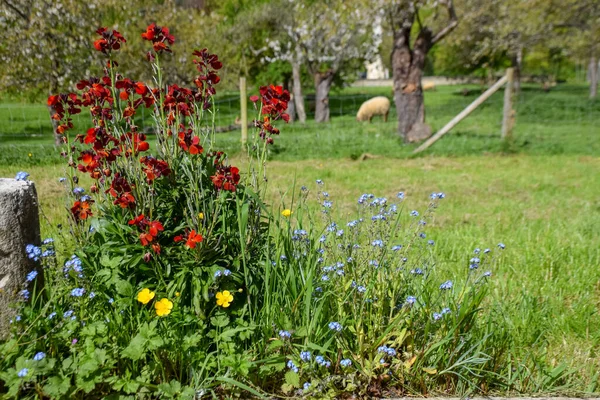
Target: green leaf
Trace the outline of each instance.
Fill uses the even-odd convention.
[[[124,297],[132,297],[133,295],[133,286],[127,281],[121,279],[116,282],[116,289],[118,293],[119,294]]]
[[[179,393],[181,389],[181,385],[178,381],[174,380],[170,381],[172,382],[166,383],[162,383],[158,385],[159,393],[164,395],[167,398],[173,398]]]
[[[127,347],[123,350],[122,355],[124,357],[129,358],[133,360],[138,360],[142,358],[145,352],[145,346],[147,341],[139,332],[131,341]]]
[[[285,377],[285,382],[293,388],[298,388],[300,385],[299,380],[299,376],[296,372],[289,370],[291,371],[286,372]]]
[[[123,259],[122,257],[115,257],[111,258],[107,255],[105,253],[100,259],[100,264],[105,267],[112,268],[116,268],[122,263]]]
[[[210,319],[211,325],[215,326],[216,327],[224,327],[228,325],[229,323],[229,317],[226,315],[218,315],[220,316],[213,317]]]
[[[59,398],[65,395],[69,391],[70,387],[70,380],[64,377],[56,376],[52,376],[47,380],[47,384],[43,388],[43,392],[51,398]]]

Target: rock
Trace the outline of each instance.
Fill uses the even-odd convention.
[[[23,289],[27,274],[36,268],[36,263],[28,259],[25,250],[27,244],[40,245],[40,233],[37,196],[34,183],[29,181],[18,181],[14,179],[0,179],[0,326],[0,339],[8,335],[10,319],[15,317],[16,311],[9,306],[17,299],[18,292]]]

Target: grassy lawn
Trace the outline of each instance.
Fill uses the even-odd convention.
[[[334,160],[287,162],[276,161],[269,164],[270,184],[270,198],[275,208],[283,202],[288,207],[292,182],[313,187],[315,179],[323,179],[341,217],[355,210],[356,199],[364,192],[391,197],[399,190],[407,192],[407,208],[424,209],[431,191],[444,191],[447,195],[432,224],[429,237],[436,241],[439,270],[460,274],[466,273],[473,248],[491,247],[502,241],[508,246],[499,268],[494,272],[493,297],[504,305],[502,309],[517,332],[516,352],[525,355],[531,347],[546,353],[546,363],[556,368],[564,364],[574,372],[565,383],[565,390],[594,391],[598,382],[600,339],[600,230],[600,186],[592,183],[600,181],[600,159],[586,156],[552,156],[435,157],[406,160],[383,158],[364,161]],[[56,234],[56,224],[64,220],[64,211],[61,190],[56,178],[62,174],[62,165],[30,167],[31,179],[36,181],[43,213],[47,217],[43,229],[48,234]],[[1,166],[0,176],[12,176],[22,166]]]
[[[415,145],[402,145],[395,134],[395,122],[366,124],[355,123],[353,115],[365,98],[375,94],[390,94],[388,88],[353,88],[343,91],[344,99],[331,104],[333,118],[331,124],[286,125],[272,150],[272,161],[268,164],[270,200],[275,208],[288,203],[293,182],[313,188],[315,179],[324,179],[338,214],[345,215],[355,210],[356,199],[363,193],[392,197],[400,190],[407,193],[407,208],[423,209],[432,191],[443,191],[447,195],[436,215],[429,238],[435,240],[439,270],[465,274],[474,248],[491,247],[502,241],[507,247],[498,269],[493,272],[493,295],[516,333],[515,353],[525,357],[534,350],[546,365],[571,372],[560,384],[565,392],[591,392],[598,391],[600,364],[600,188],[600,102],[589,102],[584,87],[563,85],[548,93],[527,86],[519,98],[515,142],[507,146],[499,140],[501,119],[502,93],[498,94],[418,159],[409,157]],[[19,169],[29,172],[36,184],[44,217],[44,235],[55,235],[66,214],[58,177],[63,175],[63,165],[53,145],[44,106],[29,106],[25,114],[18,104],[0,104],[0,118],[8,122],[0,130],[0,176],[12,178]],[[427,117],[434,130],[440,128],[476,97],[456,94],[463,87],[440,87],[437,92],[427,92]],[[233,163],[242,164],[238,131],[218,135],[218,146],[234,153]],[[216,125],[225,125],[235,118],[236,101],[225,98],[220,107],[225,113]],[[364,161],[355,160],[365,152],[375,156]],[[538,392],[544,392],[544,384],[540,383]],[[41,136],[14,136],[33,133]],[[345,116],[335,116],[342,109]]]
[[[513,144],[507,145],[499,140],[502,116],[503,93],[498,92],[434,146],[425,154],[454,157],[459,156],[486,155],[491,153],[560,154],[600,155],[599,125],[600,119],[600,101],[589,101],[585,85],[560,85],[547,94],[536,86],[524,86],[517,102],[517,120]],[[362,102],[374,95],[391,96],[391,88],[349,88],[333,93],[330,104],[332,119],[330,123],[320,125],[310,121],[305,125],[293,124],[287,126],[272,148],[271,158],[275,160],[291,161],[307,159],[356,158],[365,153],[397,158],[408,158],[416,145],[402,145],[396,133],[395,110],[392,106],[390,121],[386,123],[376,118],[372,124],[355,122],[355,115]],[[5,122],[0,129],[0,164],[40,165],[58,161],[58,154],[52,145],[51,127],[45,106],[13,103],[0,103],[0,118]],[[475,89],[482,89],[477,86],[441,86],[435,91],[425,93],[427,120],[434,131],[438,130],[477,97]],[[239,98],[229,92],[216,99],[218,112],[215,123],[218,127],[231,124],[239,114]],[[218,146],[232,154],[240,151],[240,131],[218,134]],[[147,111],[142,111],[138,124],[144,130],[149,131],[152,119]],[[82,129],[87,128],[87,117],[82,113],[74,118],[74,124]],[[474,92],[467,96],[462,95],[464,87]]]

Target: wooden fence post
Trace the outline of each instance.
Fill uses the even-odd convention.
[[[507,82],[507,76],[505,75],[468,106],[460,113],[434,135],[433,135],[412,153],[418,153],[425,150],[438,140],[472,112],[487,99],[499,89]]]
[[[241,141],[243,148],[246,144],[248,139],[248,128],[247,105],[247,100],[246,81],[246,77],[240,77],[240,95],[241,117]]]
[[[503,116],[502,133],[501,137],[505,140],[509,140],[512,136],[512,131],[514,124],[514,120],[515,112],[513,108],[514,79],[514,69],[509,67],[506,71],[507,82],[505,88],[504,101]]]

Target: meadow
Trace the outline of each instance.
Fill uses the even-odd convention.
[[[438,270],[465,275],[474,249],[506,243],[506,250],[493,276],[491,302],[502,304],[497,312],[503,313],[515,335],[513,342],[504,344],[515,357],[532,357],[539,366],[538,371],[506,371],[513,383],[507,390],[534,393],[592,393],[598,391],[600,375],[600,204],[600,102],[587,100],[585,85],[559,85],[547,94],[535,86],[525,87],[518,100],[517,123],[512,143],[500,141],[502,94],[498,94],[424,154],[414,158],[411,153],[415,146],[402,144],[395,134],[394,112],[389,123],[376,120],[372,125],[354,122],[354,114],[363,99],[376,94],[388,94],[388,88],[349,88],[335,94],[331,104],[333,119],[329,124],[285,125],[270,154],[268,196],[274,207],[290,206],[292,185],[311,184],[322,178],[340,216],[355,210],[357,198],[364,192],[392,198],[399,190],[407,194],[407,208],[426,208],[430,192],[443,192],[447,195],[430,225],[429,238],[434,239]],[[11,177],[21,170],[29,172],[37,188],[44,219],[42,228],[45,236],[58,234],[66,216],[62,188],[57,181],[65,169],[53,144],[44,106],[23,106],[17,103],[1,103],[0,114],[5,124],[0,130],[0,176]],[[426,94],[427,117],[435,132],[474,99],[476,95],[462,96],[463,86],[447,86]],[[218,146],[228,151],[236,162],[244,163],[239,144],[239,130],[217,135]],[[219,105],[221,116],[216,125],[226,125],[236,118],[237,103],[230,94]]]

